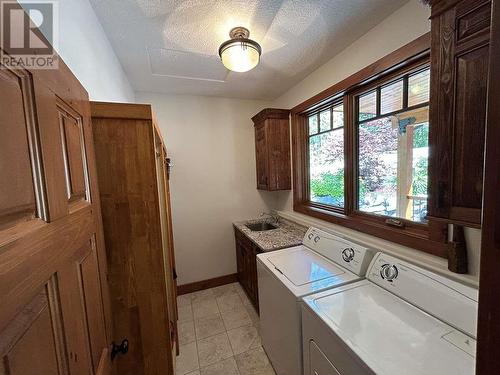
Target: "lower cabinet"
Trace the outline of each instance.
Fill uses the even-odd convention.
[[[250,300],[257,310],[259,312],[258,291],[257,266],[257,261],[256,256],[263,251],[246,237],[242,232],[235,228],[236,251],[238,280],[242,286]]]

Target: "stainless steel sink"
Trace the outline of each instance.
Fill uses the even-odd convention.
[[[261,222],[257,223],[252,223],[246,224],[244,225],[252,231],[266,231],[276,229],[278,228],[278,226],[271,224],[267,222]]]

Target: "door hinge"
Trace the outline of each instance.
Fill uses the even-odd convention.
[[[129,342],[128,339],[123,339],[120,345],[115,344],[115,342],[112,342],[111,351],[111,360],[115,360],[113,359],[119,354],[126,354],[128,351],[129,346]]]

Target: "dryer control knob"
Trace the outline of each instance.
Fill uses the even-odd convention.
[[[353,249],[351,248],[345,248],[342,252],[342,257],[344,261],[349,263],[351,261],[354,259],[355,253]]]
[[[318,237],[317,235],[314,239],[314,243],[317,243],[320,239],[319,235]]]

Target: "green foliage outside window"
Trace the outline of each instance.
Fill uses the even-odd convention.
[[[311,180],[311,191],[314,195],[319,197],[326,196],[330,196],[337,199],[343,198],[344,194],[344,170],[339,170],[334,173],[325,173],[321,174],[319,178]]]

